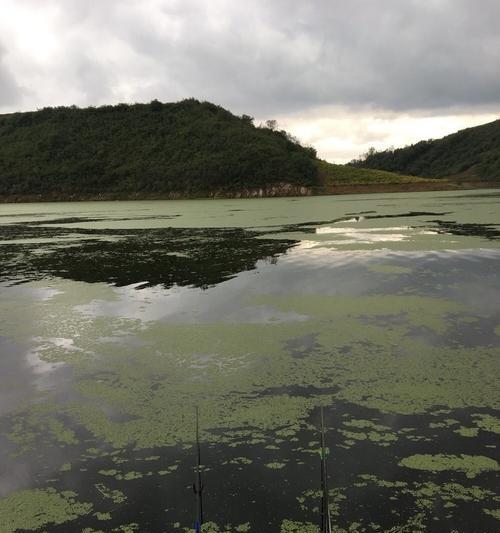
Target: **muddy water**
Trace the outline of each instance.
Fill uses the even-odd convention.
[[[195,519],[194,472],[195,407],[199,407],[204,484],[203,499],[207,532],[318,532],[320,498],[319,407],[323,405],[327,430],[330,507],[335,531],[493,532],[498,530],[500,299],[500,191],[484,191],[251,200],[30,204],[0,205],[0,447],[0,531],[113,531],[182,532],[191,530]]]

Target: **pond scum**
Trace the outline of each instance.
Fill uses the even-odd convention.
[[[79,446],[79,427],[111,447],[114,460],[132,443],[136,451],[180,444],[192,445],[192,429],[186,421],[192,419],[193,401],[203,398],[203,442],[238,447],[244,445],[275,447],[312,428],[309,414],[317,403],[344,401],[395,415],[416,415],[431,411],[435,405],[446,406],[448,411],[474,407],[498,409],[496,370],[498,351],[494,349],[428,347],[408,338],[408,329],[418,326],[443,335],[451,323],[461,319],[462,308],[454,303],[432,298],[387,296],[357,298],[314,296],[290,297],[248,296],[252,305],[266,305],[283,312],[293,312],[308,318],[292,324],[231,324],[219,323],[191,326],[150,323],[147,327],[137,321],[75,315],[75,305],[95,298],[85,287],[70,283],[58,286],[60,293],[39,302],[32,311],[40,317],[31,333],[35,339],[70,338],[77,320],[81,335],[69,350],[45,341],[39,348],[38,358],[55,365],[71,363],[79,399],[60,403],[42,396],[37,403],[24,406],[12,418],[9,436],[25,454],[41,444],[71,449]],[[0,501],[2,530],[35,529],[47,524],[59,524],[91,512],[101,522],[112,517],[89,502],[76,500],[77,494],[46,489],[20,491]],[[484,512],[495,518],[497,497],[490,491],[451,482],[440,485],[396,483],[392,488],[414,496],[424,515],[437,497],[452,509],[458,501],[485,502]],[[409,427],[395,431],[389,426],[370,419],[345,418],[337,428],[336,443],[349,450],[367,441],[378,447],[388,447],[401,440],[429,440],[432,433],[421,434]],[[413,454],[399,460],[400,467],[435,472],[450,471],[470,479],[499,469],[497,461],[486,455]],[[143,472],[119,468],[99,469],[100,478],[128,482],[139,478],[169,472],[169,468]],[[314,333],[317,347],[313,355],[304,359],[291,356],[284,347],[290,338],[300,338]],[[500,420],[490,414],[472,413],[465,437],[480,431],[499,433]],[[22,302],[2,302],[10,311],[10,319],[2,324],[2,334],[25,335],[15,311],[24,312]],[[142,343],[133,349],[113,342],[103,344],[103,339],[116,337],[122,331],[133,332]],[[121,501],[122,493],[106,486],[104,482],[97,484],[104,500]],[[281,531],[315,531],[315,526],[283,521]],[[429,430],[457,432],[458,423],[431,422]],[[369,317],[394,316],[401,321],[388,327],[375,325]],[[308,387],[306,397],[284,393],[265,394],[273,389],[286,391],[289,387]],[[358,488],[374,483],[387,489],[391,482],[362,476],[357,483]],[[317,442],[303,448],[298,441],[294,461],[318,448]],[[230,464],[252,468],[255,460],[243,456],[230,459]],[[291,458],[264,463],[268,469],[283,469]],[[118,422],[94,405],[110,405]],[[199,356],[210,346],[217,346],[217,356]],[[214,524],[207,524],[203,531],[219,531]],[[87,450],[88,460],[103,453]],[[234,531],[244,531],[244,525],[234,525]],[[62,473],[71,467],[63,463]]]
[[[127,287],[120,289],[73,266],[70,275],[59,259],[56,270],[47,257],[30,258],[25,265],[29,281],[3,287],[0,302],[0,339],[28,349],[28,359],[10,386],[13,394],[30,368],[34,391],[0,420],[2,437],[11,462],[36,473],[28,484],[17,484],[0,501],[0,532],[49,531],[185,533],[193,530],[194,412],[199,405],[205,512],[203,533],[320,533],[321,504],[319,410],[324,408],[329,470],[328,501],[333,533],[387,532],[392,533],[498,531],[500,497],[496,491],[499,468],[497,444],[500,431],[498,383],[500,334],[499,313],[486,313],[456,295],[457,280],[470,274],[459,262],[446,273],[424,258],[370,256],[356,263],[357,284],[349,285],[347,269],[316,265],[309,270],[292,260],[296,242],[283,232],[277,254],[286,254],[280,271],[285,285],[259,286],[241,280],[256,262],[271,277],[274,266],[273,238],[229,234],[230,240],[244,239],[237,253],[247,258],[217,278],[217,260],[212,265],[213,280],[207,286],[225,287],[223,296],[205,287],[199,266],[191,271],[182,295],[201,309],[210,298],[207,314],[163,319],[146,314],[156,305],[158,292],[172,290],[158,300],[164,308],[173,305],[180,286],[164,275],[162,289]],[[145,276],[127,268],[122,257],[119,268],[106,267],[125,284]],[[181,232],[175,253],[189,252],[189,232]],[[479,261],[491,273],[499,258],[486,256]],[[44,268],[52,274],[46,279],[37,278]],[[67,254],[84,257],[84,247]],[[251,241],[264,241],[249,253]],[[224,262],[228,254],[221,251],[218,260]],[[468,340],[456,334],[469,330]],[[192,240],[212,238],[203,233]]]

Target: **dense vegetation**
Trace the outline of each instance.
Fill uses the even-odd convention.
[[[16,113],[0,116],[0,195],[88,195],[111,192],[203,194],[208,191],[256,188],[281,182],[302,186],[315,185],[317,173],[315,150],[301,145],[284,131],[276,130],[272,120],[267,127],[255,127],[250,116],[239,117],[214,104],[189,99],[176,103],[163,104],[155,100],[148,104],[120,105],[81,109],[74,107],[45,108],[36,112]]]
[[[329,163],[322,160],[318,160],[318,177],[321,185],[327,188],[338,185],[360,185],[383,184],[427,183],[433,181],[426,178],[399,174],[382,170],[358,168],[348,165],[341,165]]]
[[[277,129],[275,120],[257,128],[249,115],[237,116],[215,104],[189,99],[176,103],[122,104],[81,109],[76,107],[45,108],[40,111],[0,115],[0,198],[33,197],[62,199],[109,196],[144,197],[168,195],[197,196],[252,190],[286,184],[296,188],[307,186],[318,192],[333,192],[338,186],[418,184],[427,181],[417,176],[429,178],[458,177],[492,180],[500,179],[500,121],[465,130],[436,141],[424,141],[404,148],[379,152],[372,150],[348,166],[331,164],[317,159],[313,148],[303,146],[287,132]]]
[[[456,178],[475,179],[487,181],[500,181],[500,119],[487,124],[466,129],[437,140],[422,141],[416,144],[402,148],[377,152],[372,149],[360,159],[350,162],[353,167],[377,169],[400,173],[433,178]]]

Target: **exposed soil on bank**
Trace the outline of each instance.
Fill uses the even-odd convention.
[[[360,184],[338,184],[320,187],[301,187],[288,184],[280,184],[258,189],[247,189],[235,191],[228,191],[220,190],[196,194],[175,192],[167,193],[153,193],[109,192],[90,194],[73,194],[55,193],[43,195],[0,195],[0,203],[49,202],[90,201],[164,200],[193,199],[245,198],[292,197],[328,195],[381,193],[398,192],[414,192],[500,188],[500,182],[464,181],[456,181],[434,180],[427,182]]]

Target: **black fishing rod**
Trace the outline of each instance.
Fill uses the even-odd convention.
[[[204,487],[202,478],[201,463],[201,449],[199,439],[199,410],[197,405],[196,410],[196,447],[197,463],[195,471],[195,481],[193,484],[193,488],[196,498],[196,517],[194,529],[195,533],[201,533],[203,522],[203,489]]]
[[[322,494],[321,511],[321,533],[332,533],[329,507],[328,480],[326,458],[328,454],[328,451],[325,445],[325,434],[323,412],[323,405],[320,409],[321,423],[321,448],[320,452],[321,462],[321,490]]]

